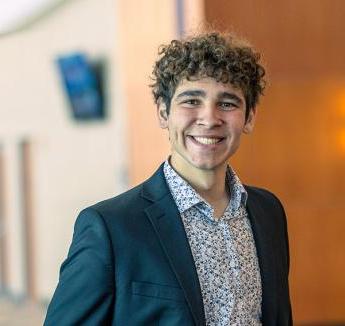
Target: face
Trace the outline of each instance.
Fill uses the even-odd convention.
[[[203,78],[198,80],[190,81],[184,80],[179,84],[171,101],[170,112],[167,116],[165,104],[160,104],[158,108],[158,119],[161,127],[168,129],[171,146],[171,165],[184,176],[199,170],[210,170],[225,169],[229,158],[235,153],[239,146],[242,133],[248,133],[252,131],[254,123],[255,109],[250,112],[247,121],[245,121],[246,102],[242,90],[236,88],[229,83],[225,84],[212,78]]]

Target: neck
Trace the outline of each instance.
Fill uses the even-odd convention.
[[[222,202],[229,199],[229,195],[226,189],[225,182],[227,166],[226,162],[224,165],[223,165],[211,170],[201,169],[196,168],[189,166],[191,165],[186,166],[179,161],[176,161],[172,156],[170,163],[177,173],[187,181],[206,201],[212,205]]]

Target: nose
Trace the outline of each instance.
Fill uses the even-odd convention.
[[[199,114],[197,122],[198,125],[202,125],[208,128],[213,128],[219,126],[223,124],[223,119],[222,121],[221,113],[215,105],[207,105],[202,108],[199,112]]]

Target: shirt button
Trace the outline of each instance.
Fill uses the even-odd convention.
[[[230,266],[231,268],[235,268],[236,266],[235,261],[233,260],[230,261]]]

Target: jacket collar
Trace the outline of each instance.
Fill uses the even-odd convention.
[[[177,207],[172,197],[165,180],[163,169],[163,164],[148,181],[144,183],[142,190],[142,196],[153,203],[145,209],[146,214],[152,225],[163,248],[171,266],[182,289],[196,325],[205,325],[205,319],[201,291],[196,269],[191,251],[182,221]]]

